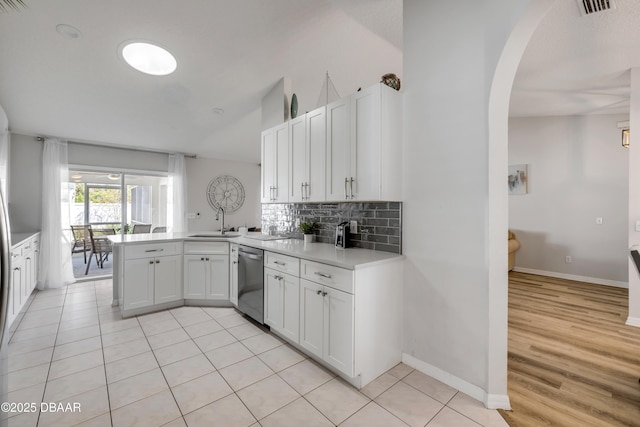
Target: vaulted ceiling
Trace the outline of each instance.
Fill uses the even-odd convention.
[[[0,103],[8,114],[12,131],[29,135],[53,135],[73,140],[192,153],[205,156],[258,162],[262,96],[283,76],[289,76],[302,113],[316,107],[327,70],[340,96],[380,81],[380,76],[391,71],[402,77],[402,0],[127,0],[26,0],[27,9],[0,14]],[[510,112],[511,116],[629,113],[629,68],[640,65],[640,2],[636,0],[616,0],[617,10],[581,17],[576,0],[557,0],[531,40],[516,76]],[[178,60],[177,72],[168,76],[147,76],[132,69],[119,57],[118,46],[128,40],[148,40],[166,47]],[[68,24],[81,31],[78,38],[67,38],[55,31],[58,24]],[[225,110],[223,115],[215,114],[217,108]]]

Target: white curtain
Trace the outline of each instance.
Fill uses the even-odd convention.
[[[67,143],[54,138],[49,138],[44,141],[43,166],[42,218],[40,257],[38,273],[38,289],[42,290],[61,287],[74,282],[70,243],[65,234],[62,227],[63,219],[62,211],[63,199],[68,193],[67,184],[68,180]]]
[[[168,197],[169,201],[168,212],[168,231],[173,232],[184,232],[188,231],[187,217],[186,213],[187,205],[187,181],[185,159],[183,154],[169,154],[169,165],[168,169],[169,175],[169,186]]]

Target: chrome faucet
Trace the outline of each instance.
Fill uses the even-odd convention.
[[[225,234],[224,225],[224,209],[220,206],[217,211],[216,214],[216,221],[219,220],[220,217],[220,213],[222,213],[221,231],[221,235],[223,235]]]

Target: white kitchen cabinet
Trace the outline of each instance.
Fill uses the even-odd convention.
[[[283,124],[264,131],[261,137],[261,157],[262,163],[261,176],[261,203],[280,203],[288,201],[289,181],[289,123]]]
[[[124,310],[131,310],[150,306],[154,304],[154,280],[155,258],[141,258],[137,259],[129,259],[125,261],[124,268],[125,285],[123,298],[124,302],[123,307]]]
[[[184,247],[184,299],[215,300],[228,301],[230,296],[229,290],[230,286],[229,277],[230,266],[229,255],[229,244],[225,242],[185,242]]]
[[[348,185],[351,174],[350,157],[351,154],[350,149],[351,145],[350,134],[350,98],[344,98],[327,105],[326,157],[327,159],[326,166],[326,200],[331,201],[340,201],[349,200]]]
[[[383,84],[377,84],[327,106],[327,201],[360,200],[401,200],[402,152],[402,102],[401,95],[396,91]]]
[[[176,301],[183,299],[182,290],[182,255],[156,257],[154,267],[154,304],[158,304]]]
[[[12,280],[9,292],[8,299],[7,324],[10,326],[22,309],[35,288],[37,281],[37,275],[39,251],[39,234],[34,234],[11,248],[11,270]]]
[[[123,315],[136,314],[141,313],[140,309],[156,306],[165,307],[169,304],[179,302],[183,299],[182,288],[182,252],[180,243],[159,243],[155,244],[148,244],[132,245],[125,248],[124,253],[124,267],[122,273],[121,302]]]
[[[349,377],[354,376],[354,295],[301,278],[300,283],[301,294],[300,305],[300,345]]]
[[[325,200],[325,183],[326,133],[326,107],[321,107],[289,122],[291,172],[290,202],[316,202]]]
[[[269,325],[274,331],[278,332],[284,337],[295,343],[299,342],[299,325],[300,321],[299,314],[299,278],[292,275],[268,268],[264,268],[264,273],[265,295],[265,307],[264,314],[265,324]]]
[[[238,251],[239,245],[234,243],[235,244],[230,244],[230,262],[229,266],[230,276],[230,291],[229,299],[231,303],[237,307],[238,305]]]

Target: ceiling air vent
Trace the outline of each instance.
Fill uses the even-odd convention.
[[[609,10],[615,9],[616,7],[614,0],[577,0],[578,5],[582,16],[585,16]]]

